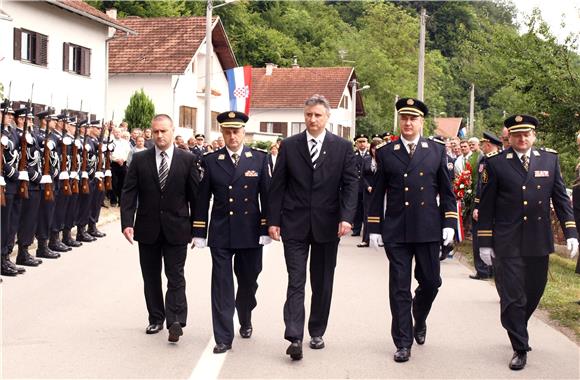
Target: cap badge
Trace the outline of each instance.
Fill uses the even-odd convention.
[[[228,115],[229,118],[235,118],[235,116],[236,116],[234,112],[229,112]]]
[[[412,99],[408,99],[406,103],[408,104],[406,105],[414,105],[414,100]]]
[[[515,121],[519,123],[520,121],[521,123],[523,119],[522,116],[519,115],[515,117]]]

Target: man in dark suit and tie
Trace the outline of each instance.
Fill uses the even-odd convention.
[[[199,183],[199,179],[194,160],[194,155],[173,146],[174,125],[169,115],[159,114],[152,119],[152,130],[155,147],[134,154],[124,185],[121,206],[121,221],[123,234],[132,245],[134,239],[139,242],[139,255],[144,284],[145,297],[149,316],[149,325],[146,329],[146,334],[154,334],[162,330],[165,320],[169,331],[169,342],[177,342],[183,333],[182,328],[186,326],[187,308],[185,288],[184,267],[187,251],[187,244],[193,239],[193,215]],[[167,290],[164,303],[161,276],[163,258],[167,280]]]
[[[418,99],[402,98],[396,104],[401,132],[399,141],[377,147],[378,169],[374,192],[368,214],[369,238],[371,247],[377,247],[383,242],[389,262],[389,298],[392,317],[391,334],[397,349],[393,359],[397,362],[405,362],[409,360],[414,337],[418,344],[424,344],[426,335],[426,320],[441,283],[439,254],[441,241],[445,247],[453,243],[454,229],[458,217],[447,166],[447,156],[444,142],[421,137],[424,119],[428,113],[428,107]],[[413,299],[410,290],[413,257],[415,261],[414,273],[418,283]],[[385,192],[387,201],[384,209]]]
[[[314,95],[306,101],[304,111],[306,131],[283,140],[278,157],[270,188],[268,217],[270,237],[276,240],[283,238],[284,253],[288,274],[287,298],[284,307],[285,339],[291,342],[286,352],[294,360],[301,360],[305,315],[304,305],[307,262],[310,249],[310,279],[312,291],[311,308],[308,330],[311,337],[310,346],[313,350],[324,348],[323,336],[327,326],[331,302],[334,272],[339,239],[351,230],[356,210],[358,183],[355,169],[354,156],[351,143],[325,130],[330,114],[330,107],[326,98],[320,95]]]

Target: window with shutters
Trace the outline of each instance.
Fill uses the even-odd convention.
[[[190,107],[186,106],[180,106],[180,119],[179,126],[183,128],[187,128],[195,130],[196,128],[196,117],[197,109],[195,108]]]
[[[294,135],[298,134],[305,130],[306,128],[306,124],[302,122],[294,122],[292,123],[291,124],[291,134]]]
[[[91,50],[87,48],[77,45],[65,42],[63,45],[63,71],[74,73],[85,76],[90,76],[90,72]]]
[[[14,28],[14,39],[13,44],[14,56],[14,60],[30,63],[47,67],[48,45],[48,36],[39,33],[24,29]]]
[[[280,134],[284,137],[288,137],[288,123],[284,122],[261,122],[260,125],[260,132],[269,133],[275,133]]]
[[[220,127],[217,121],[218,112],[212,112],[211,121],[211,131],[218,132],[220,131]]]

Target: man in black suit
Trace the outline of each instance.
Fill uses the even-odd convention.
[[[360,236],[361,230],[363,225],[364,209],[363,194],[365,190],[365,184],[362,175],[365,158],[369,157],[368,146],[368,137],[364,134],[359,134],[355,136],[354,140],[356,148],[354,153],[355,157],[355,166],[359,185],[358,189],[357,206],[352,232],[352,236]]]
[[[135,154],[124,183],[121,210],[122,231],[128,241],[133,245],[133,239],[139,242],[139,250],[140,262],[144,283],[145,298],[149,315],[149,325],[146,330],[146,334],[154,334],[163,329],[163,321],[167,322],[170,342],[177,342],[183,333],[181,328],[186,326],[187,308],[185,288],[184,267],[187,251],[187,244],[193,239],[193,214],[199,182],[193,154],[174,147],[173,142],[174,127],[170,116],[161,114],[153,117],[152,128],[155,147]],[[161,276],[163,258],[167,280],[167,290],[164,305]]]
[[[578,235],[572,209],[561,174],[557,152],[547,148],[534,149],[535,130],[539,123],[535,117],[527,115],[514,115],[504,121],[504,125],[508,130],[510,147],[502,152],[486,159],[486,165],[481,174],[482,190],[479,208],[478,236],[480,248],[480,256],[485,264],[494,266],[498,291],[500,298],[502,326],[506,329],[514,352],[508,367],[513,370],[523,370],[527,361],[527,353],[530,349],[527,324],[540,301],[547,281],[549,254],[555,251],[550,216],[550,203],[554,207],[564,233],[571,258],[578,253]]]
[[[324,348],[323,336],[327,326],[332,294],[333,279],[339,239],[351,230],[355,212],[358,187],[352,144],[325,129],[330,115],[330,107],[326,98],[316,94],[305,102],[304,115],[307,129],[303,132],[288,138],[282,142],[271,184],[269,195],[269,236],[275,240],[283,239],[285,259],[288,273],[287,299],[284,307],[285,339],[291,342],[286,352],[294,360],[301,360],[305,313],[304,306],[306,273],[309,248],[312,252],[310,263],[310,280],[312,289],[311,310],[308,327],[311,338],[310,347],[314,349]]]
[[[458,215],[447,166],[447,156],[444,142],[421,137],[424,119],[428,113],[428,107],[418,99],[402,98],[396,104],[401,132],[399,141],[377,146],[378,169],[374,192],[368,214],[368,221],[370,246],[376,248],[383,242],[389,262],[389,298],[392,317],[391,334],[397,349],[393,359],[397,362],[405,362],[409,360],[414,337],[418,344],[424,344],[426,335],[426,320],[441,283],[439,254],[441,241],[445,247],[452,244]],[[419,284],[412,299],[410,288],[413,257],[415,261],[414,275]],[[384,209],[385,192],[387,201]]]

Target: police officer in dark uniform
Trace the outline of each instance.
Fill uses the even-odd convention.
[[[42,260],[32,257],[28,251],[28,247],[33,243],[38,220],[38,212],[40,204],[40,182],[42,175],[41,158],[40,160],[41,151],[36,137],[33,133],[32,125],[28,125],[28,130],[24,136],[24,127],[29,111],[26,107],[16,111],[16,132],[18,139],[22,140],[23,136],[26,141],[26,154],[27,174],[21,173],[22,177],[20,179],[28,182],[28,198],[24,197],[23,193],[19,192],[20,198],[20,217],[18,223],[17,237],[18,251],[16,262],[17,264],[27,266],[37,266],[42,263]],[[21,155],[20,160],[24,159]]]
[[[36,256],[43,258],[54,259],[60,257],[59,253],[51,250],[48,246],[48,241],[51,228],[54,218],[55,205],[54,194],[54,187],[52,190],[52,199],[47,200],[46,197],[47,186],[53,186],[54,182],[58,175],[58,155],[56,152],[57,143],[51,131],[54,130],[56,123],[56,116],[51,109],[36,114],[40,121],[37,137],[38,144],[41,148],[41,156],[42,162],[41,166],[42,172],[42,177],[40,183],[40,200],[37,229],[36,228],[37,247]],[[45,164],[45,149],[49,149],[49,173],[45,175],[44,168]],[[47,125],[49,129],[47,134]]]
[[[486,131],[482,133],[484,137],[480,139],[481,149],[485,156],[479,161],[477,168],[473,168],[473,170],[477,170],[477,179],[475,185],[475,191],[472,228],[472,245],[474,261],[474,265],[476,272],[474,275],[469,275],[469,278],[479,280],[484,280],[493,277],[493,267],[486,264],[482,261],[479,255],[479,247],[477,235],[478,223],[478,209],[481,192],[481,176],[486,164],[486,158],[498,154],[502,147],[502,141],[492,133]]]
[[[195,161],[201,174],[202,172],[201,166],[202,164],[202,159],[204,155],[208,152],[207,147],[204,146],[205,136],[202,134],[196,134],[195,137],[196,143],[193,148],[190,148],[191,153],[195,156]]]
[[[67,138],[70,142],[67,146],[67,157],[70,181],[76,180],[80,181],[81,180],[79,172],[80,171],[81,159],[80,154],[82,147],[82,143],[80,139],[75,137],[76,128],[80,128],[75,117],[72,117],[67,119],[65,126],[67,133],[63,139]],[[79,206],[79,194],[74,191],[68,198],[67,207],[65,211],[64,218],[63,235],[62,242],[69,247],[74,248],[82,246],[82,243],[72,238],[71,231],[76,224]],[[77,160],[78,164],[77,170],[73,170],[72,163],[73,158]],[[73,144],[78,147],[76,158],[73,157]]]
[[[199,248],[205,247],[207,234],[212,257],[212,314],[214,337],[216,343],[213,352],[217,354],[225,352],[230,349],[234,338],[234,329],[233,325],[234,307],[237,311],[240,324],[240,335],[244,338],[250,338],[253,330],[251,319],[251,314],[256,305],[257,278],[262,268],[262,246],[271,242],[267,232],[266,211],[269,178],[266,160],[266,152],[249,148],[243,145],[245,133],[244,126],[249,117],[241,112],[228,111],[218,115],[217,120],[221,127],[225,143],[225,147],[203,157],[204,176],[200,184],[199,201],[196,206],[193,225],[195,246]],[[210,199],[212,195],[214,199],[212,209],[209,233],[207,228]],[[235,299],[232,269],[232,257],[234,261],[233,269],[237,279],[238,287]]]
[[[445,146],[436,140],[427,139],[420,136],[428,107],[418,99],[403,98],[396,103],[401,133],[400,140],[377,147],[378,171],[368,217],[370,237],[370,246],[376,248],[383,242],[389,262],[389,295],[392,318],[391,334],[397,350],[394,356],[395,362],[404,362],[409,360],[414,337],[418,344],[424,344],[426,336],[426,320],[441,283],[439,253],[441,240],[445,246],[452,243],[458,216],[448,173]],[[412,299],[410,290],[413,257],[415,260],[415,277],[419,284]],[[384,205],[385,192],[387,196],[386,211]],[[436,203],[439,195],[440,206]]]
[[[540,124],[535,117],[521,114],[508,117],[503,123],[509,132],[510,148],[486,160],[487,164],[481,174],[482,192],[479,207],[479,218],[478,235],[481,259],[488,265],[492,265],[492,258],[497,277],[501,308],[501,324],[507,331],[514,353],[509,365],[511,370],[522,370],[527,363],[527,352],[531,350],[527,328],[528,321],[539,303],[547,281],[549,254],[555,250],[550,217],[550,203],[552,203],[567,239],[567,244],[572,258],[578,253],[578,236],[570,202],[561,174],[557,152],[547,148],[534,148],[535,130]]]
[[[103,128],[102,124],[97,121],[90,122],[89,137],[92,143],[95,148],[93,157],[94,173],[91,178],[90,184],[91,188],[91,199],[89,215],[89,223],[87,233],[96,238],[101,238],[106,236],[106,234],[97,229],[97,224],[100,216],[101,206],[105,198],[104,177],[105,150],[107,149],[106,143],[101,140],[101,128]],[[101,148],[100,167],[99,164],[99,158],[98,154],[99,150],[99,145]]]
[[[78,198],[77,216],[75,220],[77,229],[76,242],[92,242],[98,240],[86,231],[89,221],[91,201],[92,196],[90,182],[94,177],[96,165],[96,147],[92,139],[88,137],[89,120],[83,120],[79,123],[80,131],[81,149],[79,149],[79,170],[81,185]],[[86,182],[87,190],[83,190],[82,183]],[[86,156],[87,162],[84,162]]]
[[[363,195],[365,186],[362,172],[365,158],[369,156],[368,147],[368,137],[364,134],[358,134],[354,139],[356,149],[354,153],[355,159],[355,166],[359,185],[358,190],[357,207],[352,232],[352,236],[360,236],[364,214],[364,208]]]
[[[14,276],[25,272],[24,268],[16,266],[10,259],[11,248],[10,241],[13,245],[14,239],[10,237],[15,233],[19,215],[14,216],[14,206],[16,202],[19,182],[18,177],[19,145],[19,141],[12,126],[14,112],[8,99],[6,99],[0,107],[1,115],[1,143],[3,147],[3,169],[0,180],[5,190],[5,205],[1,206],[0,215],[1,219],[0,223],[1,257],[1,275],[6,276]]]

